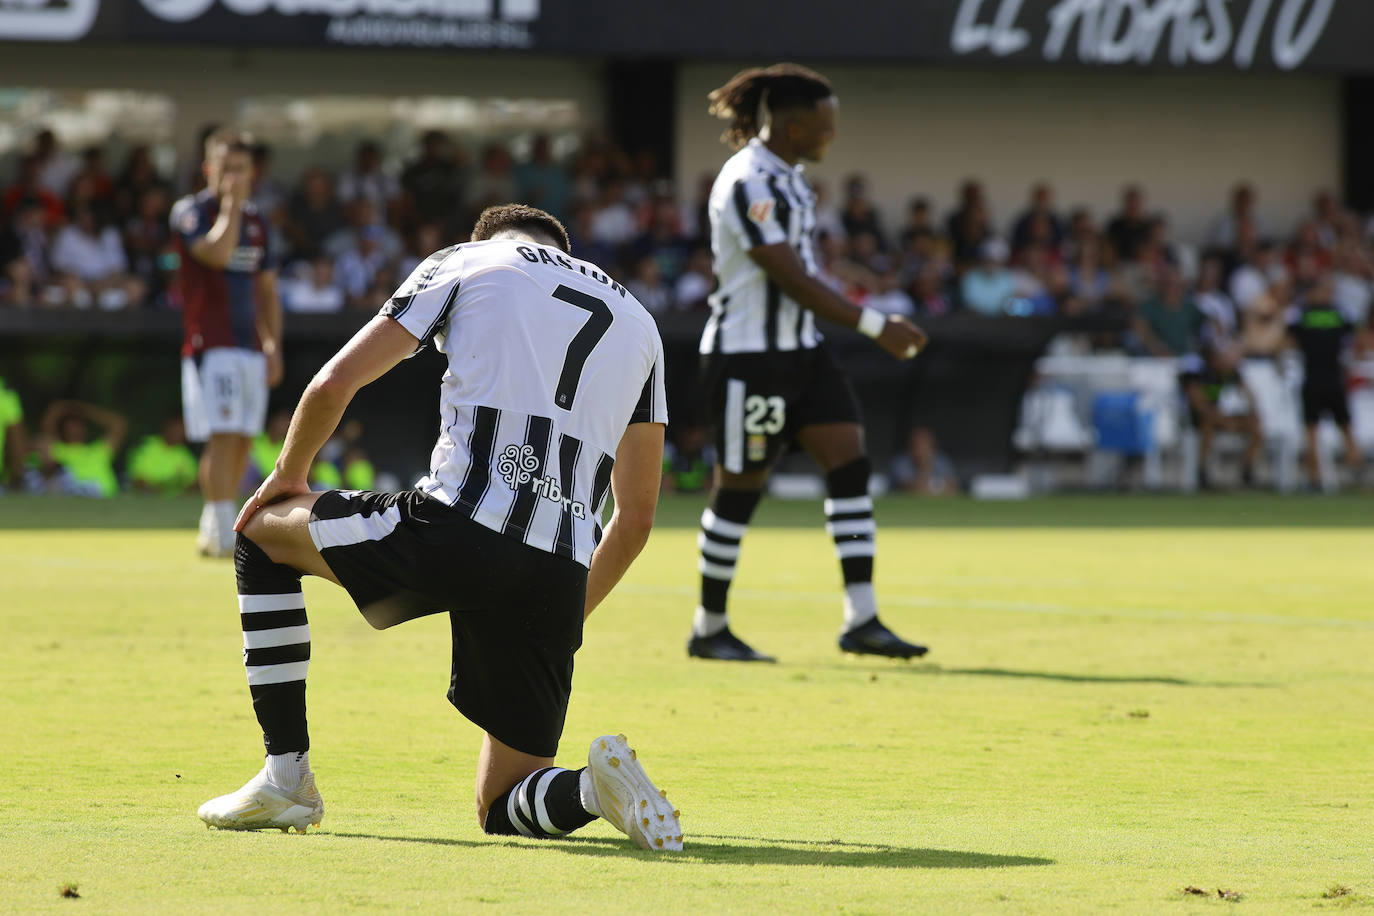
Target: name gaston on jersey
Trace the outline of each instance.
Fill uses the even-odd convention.
[[[551,253],[542,247],[534,248],[519,244],[515,249],[525,260],[536,264],[541,263],[555,265],[574,272],[578,272],[608,286],[622,297],[626,296],[627,292],[626,288],[599,271],[594,267],[590,267],[585,263],[574,263],[571,259],[560,253]]]
[[[540,461],[531,445],[519,445],[511,444],[506,447],[497,463],[497,471],[513,492],[533,480],[532,475],[539,470]],[[570,511],[574,518],[581,520],[587,518],[587,507],[584,503],[564,495],[557,479],[548,475],[533,481],[532,492],[536,497],[544,498],[560,504]]]

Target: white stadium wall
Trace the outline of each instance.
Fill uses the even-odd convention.
[[[1042,178],[1053,183],[1061,209],[1085,203],[1102,220],[1116,210],[1122,183],[1138,180],[1146,190],[1148,208],[1170,214],[1174,239],[1191,243],[1203,242],[1238,179],[1248,180],[1258,188],[1260,218],[1267,231],[1287,233],[1319,187],[1340,190],[1341,148],[1340,82],[1335,77],[1249,73],[1076,70],[967,70],[853,66],[824,66],[840,97],[840,135],[824,165],[810,167],[826,184],[835,202],[844,177],[855,170],[866,174],[890,231],[900,229],[910,197],[926,195],[941,220],[953,203],[958,184],[968,176],[982,179],[1000,232],[1024,206],[1030,184]],[[700,174],[717,168],[727,151],[718,141],[721,125],[706,115],[706,94],[742,68],[739,64],[701,63],[682,66],[678,87],[677,164],[689,200]]]

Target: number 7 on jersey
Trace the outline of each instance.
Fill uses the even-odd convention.
[[[560,284],[552,293],[552,297],[589,312],[589,318],[569,343],[555,392],[555,406],[570,411],[588,357],[609,329],[613,321],[613,314],[604,300]]]

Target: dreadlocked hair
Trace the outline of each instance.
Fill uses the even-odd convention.
[[[754,68],[742,71],[725,84],[708,94],[709,114],[729,122],[721,139],[735,149],[742,146],[759,133],[761,126],[759,114],[761,106],[771,113],[791,108],[809,108],[833,94],[830,82],[817,72],[793,63],[782,63],[764,68]]]

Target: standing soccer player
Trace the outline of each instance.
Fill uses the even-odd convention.
[[[585,617],[603,600],[647,542],[657,502],[666,418],[662,348],[653,320],[635,298],[593,264],[570,257],[567,233],[556,219],[532,207],[512,205],[485,210],[468,243],[443,249],[425,260],[375,317],[318,373],[301,398],[275,469],[240,512],[235,556],[247,678],[268,754],[264,769],[238,792],[209,801],[198,812],[206,824],[235,830],[318,824],[324,809],[309,765],[304,683],[312,649],[300,580],[307,573],[343,585],[371,625],[380,629],[433,613],[450,612],[452,633],[451,703],[486,732],[478,764],[476,799],[479,822],[488,834],[557,837],[602,816],[647,849],[681,849],[678,814],[649,780],[623,735],[593,740],[585,769],[554,767]],[[430,474],[407,492],[308,491],[307,472],[355,393],[431,339],[449,362],[441,383],[442,432],[432,453]],[[604,532],[599,520],[608,489],[614,496],[614,513]]]
[[[769,67],[744,71],[710,94],[710,113],[729,122],[723,139],[738,150],[724,165],[714,183],[708,205],[717,289],[709,299],[712,311],[701,341],[704,383],[715,422],[720,471],[699,535],[701,589],[688,648],[689,656],[733,661],[773,661],[736,637],[727,626],[726,599],[744,536],[772,466],[791,442],[806,448],[826,474],[826,529],[833,539],[845,582],[844,627],[838,643],[843,651],[906,658],[923,655],[927,648],[902,640],[878,620],[873,584],[875,521],[867,489],[871,466],[864,447],[859,408],[852,387],[830,356],[816,327],[816,316],[859,330],[899,360],[912,358],[926,342],[926,334],[905,319],[854,306],[817,279],[815,195],[803,175],[801,162],[822,160],[836,132],[837,100],[826,78],[794,63]]]
[[[178,245],[180,261],[177,279],[183,310],[182,379],[183,410],[188,440],[206,443],[200,465],[200,484],[204,500],[197,545],[203,555],[228,558],[233,552],[236,500],[254,435],[262,432],[269,392],[282,378],[282,314],[267,223],[250,201],[253,177],[252,140],[247,134],[223,129],[212,133],[205,142],[203,167],[207,185],[203,191],[179,200],[169,216]]]

